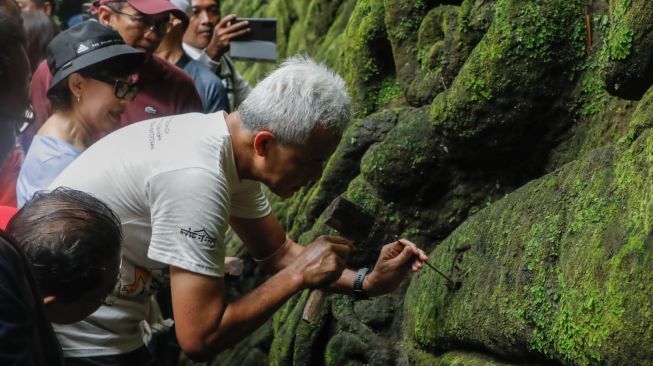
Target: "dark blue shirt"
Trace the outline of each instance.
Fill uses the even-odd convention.
[[[212,72],[208,67],[184,54],[176,64],[176,66],[182,68],[185,72],[189,74],[194,83],[202,101],[203,107],[205,113],[213,113],[221,110],[230,113],[229,104],[226,89],[219,77]]]

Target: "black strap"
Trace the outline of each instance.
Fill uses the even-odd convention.
[[[190,61],[191,59],[185,52],[181,57],[176,63],[175,65],[180,68],[183,69]]]

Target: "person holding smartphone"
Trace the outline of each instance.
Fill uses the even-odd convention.
[[[203,63],[213,70],[221,79],[226,88],[229,101],[230,111],[234,111],[251,91],[251,87],[243,77],[236,70],[233,62],[227,54],[231,41],[251,31],[248,22],[236,22],[236,14],[229,14],[221,19],[220,4],[218,0],[191,0],[189,25],[184,35],[182,47],[190,57]]]

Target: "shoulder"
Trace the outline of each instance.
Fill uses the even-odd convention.
[[[140,74],[142,81],[142,88],[134,101],[129,105],[128,109],[138,109],[144,106],[157,105],[159,110],[164,113],[159,116],[183,113],[197,111],[202,111],[202,103],[194,83],[190,76],[181,69],[153,54],[150,59],[145,65]],[[147,118],[136,119],[132,118],[133,121],[139,121]]]
[[[209,80],[215,80],[220,81],[220,78],[208,67],[204,64],[196,60],[191,59],[187,64],[185,70],[190,73],[191,72]]]
[[[32,77],[32,80],[38,80],[47,79],[47,80],[51,79],[51,73],[46,61],[46,59],[39,64]]]
[[[179,81],[192,83],[191,79],[184,71],[165,60],[153,54],[150,60],[145,65],[141,72],[141,76],[147,79],[158,79],[162,77],[166,78],[168,82],[172,80],[179,82]]]
[[[193,78],[194,82],[209,86],[211,85],[222,86],[223,88],[221,79],[210,69],[205,65],[198,61],[194,60],[190,60],[186,66],[185,71],[189,73]]]
[[[46,164],[60,165],[62,162],[67,164],[81,154],[81,151],[66,142],[50,136],[39,136],[35,136],[28,152],[25,158],[25,162],[38,162]]]

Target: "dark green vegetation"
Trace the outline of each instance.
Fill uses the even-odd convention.
[[[275,208],[292,237],[306,244],[320,233],[330,232],[318,217],[329,202],[341,193],[378,217],[368,239],[359,243],[351,261],[353,267],[372,264],[380,245],[398,236],[408,237],[430,251],[431,262],[461,283],[459,290],[448,290],[442,279],[428,269],[412,277],[398,292],[365,302],[332,294],[318,321],[309,325],[300,320],[306,292],[290,300],[263,329],[214,362],[221,365],[597,365],[653,365],[653,131],[653,93],[645,94],[653,82],[653,2],[634,0],[415,0],[274,0],[264,1],[223,1],[223,10],[241,15],[278,17],[281,58],[301,51],[326,62],[346,78],[356,114],[319,182],[286,201],[274,202]],[[256,80],[274,65],[239,64],[249,80]],[[233,284],[238,293],[262,280],[260,276]]]

